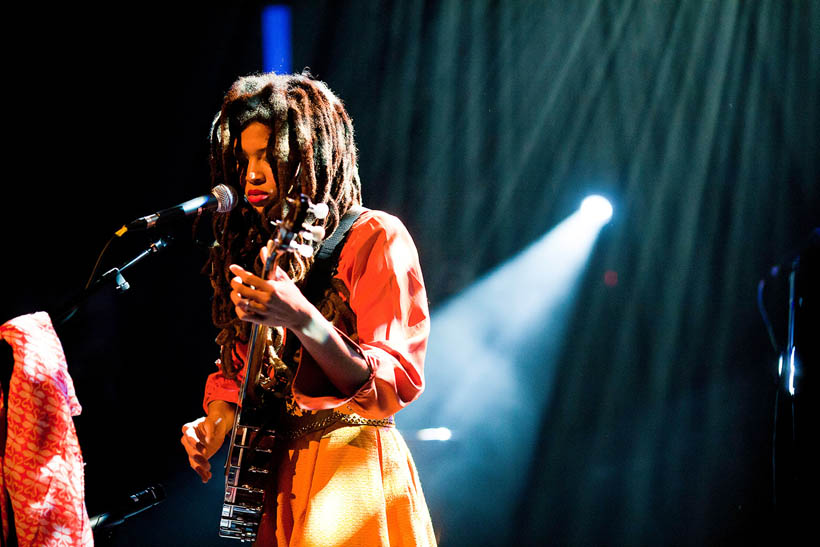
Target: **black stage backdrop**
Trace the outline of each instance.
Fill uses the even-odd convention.
[[[525,463],[505,461],[504,449],[475,453],[470,437],[444,449],[413,444],[442,545],[720,544],[785,531],[793,516],[774,511],[772,460],[775,352],[756,306],[757,286],[770,267],[806,251],[810,232],[820,224],[818,125],[820,79],[820,3],[813,1],[479,1],[301,2],[293,4],[293,67],[308,67],[344,99],[356,127],[366,204],[404,218],[419,247],[433,311],[557,225],[589,191],[603,192],[615,202],[616,216],[597,241],[566,323],[554,381],[542,386],[536,374],[528,388],[550,390],[533,426],[506,415],[504,433],[485,429],[479,434],[513,444]],[[7,14],[5,92],[7,173],[2,191],[3,290],[0,320],[53,307],[84,284],[102,246],[122,223],[208,191],[207,138],[211,118],[235,76],[261,70],[259,3],[241,1],[230,7],[124,4],[16,8]],[[129,494],[154,483],[165,484],[168,501],[127,521],[107,543],[115,545],[215,545],[221,488],[219,476],[204,488],[189,470],[178,440],[181,424],[200,415],[202,386],[217,354],[209,318],[209,283],[199,272],[206,255],[181,225],[169,248],[125,273],[132,289],[121,295],[104,289],[59,331],[83,410],[76,422],[86,464],[87,505],[92,515],[114,508]],[[111,245],[103,269],[122,264],[153,241],[140,234]],[[767,277],[778,342],[784,337],[785,275]],[[817,495],[813,487],[788,489],[781,478],[779,508],[801,508],[795,495]],[[530,399],[525,393],[495,391],[491,381],[474,401]],[[816,279],[804,274],[804,310],[804,319],[817,307]],[[802,327],[805,379],[817,361],[807,326]],[[442,478],[461,459],[479,462]],[[618,273],[617,286],[603,284],[607,269]],[[802,483],[808,468],[789,460]],[[431,371],[449,367],[445,359],[427,363]],[[445,398],[451,386],[429,386]],[[537,353],[525,365],[538,369]],[[430,426],[448,425],[441,415]]]

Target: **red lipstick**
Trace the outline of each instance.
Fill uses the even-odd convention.
[[[268,199],[269,195],[268,193],[261,190],[251,189],[247,191],[246,197],[249,202],[253,205],[257,205],[262,203]]]

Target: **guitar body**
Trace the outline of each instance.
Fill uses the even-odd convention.
[[[221,518],[219,536],[237,539],[244,541],[251,541],[255,539],[263,510],[264,492],[270,478],[276,433],[275,429],[272,425],[277,412],[274,405],[262,404],[253,408],[244,403],[237,411],[228,454],[226,461],[226,485]]]
[[[265,386],[267,378],[262,369],[271,328],[254,324],[251,330],[248,349],[248,368],[239,396],[240,404],[236,411],[225,469],[226,473],[225,492],[219,531],[220,536],[247,542],[253,541],[256,537],[263,510],[264,493],[275,470],[272,464],[276,439],[276,425],[284,409],[284,400]],[[309,199],[303,195],[298,202],[293,203],[285,219],[278,222],[276,235],[268,242],[268,260],[263,269],[262,278],[269,279],[275,270],[281,256],[298,248],[294,241],[296,235],[303,232],[303,224],[310,208]],[[314,209],[314,216],[320,218]]]

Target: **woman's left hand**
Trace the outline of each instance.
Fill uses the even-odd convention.
[[[281,268],[277,267],[271,280],[265,280],[249,272],[234,263],[228,268],[235,276],[230,283],[232,290],[230,297],[235,306],[236,315],[242,320],[269,326],[280,326],[293,329],[298,329],[310,321],[312,306],[294,283]],[[266,253],[264,247],[261,253],[264,261]]]
[[[271,280],[265,280],[248,272],[238,265],[230,265],[230,271],[237,276],[231,280],[232,291],[230,295],[238,317],[242,320],[264,325],[286,327],[298,337],[303,347],[313,358],[331,382],[341,393],[351,396],[361,388],[372,374],[361,350],[350,345],[306,298],[283,270],[277,267]],[[259,255],[265,260],[267,253],[264,247]]]

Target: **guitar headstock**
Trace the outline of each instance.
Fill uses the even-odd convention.
[[[274,236],[268,244],[269,260],[278,255],[291,252],[295,252],[307,257],[313,256],[314,247],[308,243],[301,243],[297,242],[297,236],[301,234],[303,241],[321,241],[324,237],[324,229],[320,226],[313,226],[307,223],[308,216],[312,216],[312,220],[321,220],[327,216],[328,208],[325,203],[313,204],[306,195],[301,194],[296,198],[286,198],[286,212],[283,219],[274,223],[276,231]]]

